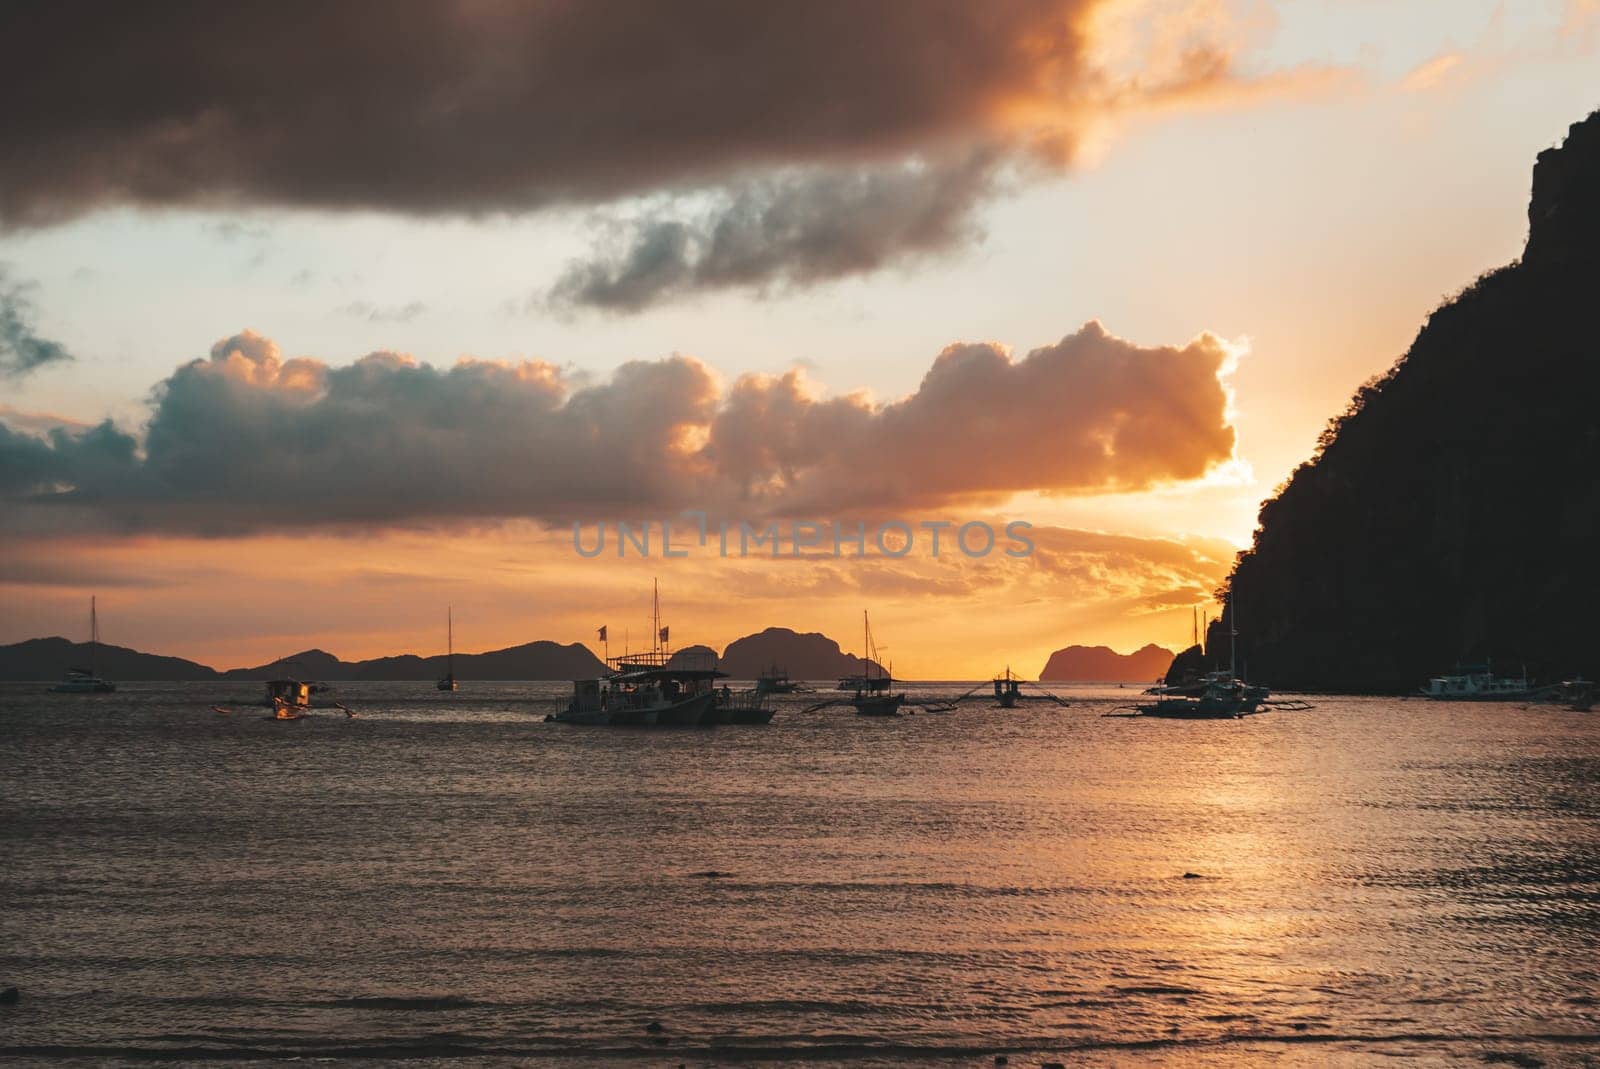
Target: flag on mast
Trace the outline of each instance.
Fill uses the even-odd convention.
[[[608,641],[607,628],[606,626],[601,626],[598,630],[598,640],[602,642]]]

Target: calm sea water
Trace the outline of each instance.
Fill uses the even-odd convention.
[[[811,695],[787,700],[769,727],[616,732],[543,723],[563,685],[469,683],[454,696],[416,684],[347,685],[336,696],[363,714],[271,723],[256,709],[221,718],[208,705],[255,698],[256,686],[127,684],[114,696],[57,696],[19,685],[0,686],[0,983],[22,987],[21,1005],[0,1008],[0,1059],[87,1065],[241,1059],[465,1065],[931,1064],[1159,1064],[1371,1064],[1406,1055],[1440,1063],[1593,1064],[1600,1060],[1600,713],[1338,697],[1233,723],[1103,719],[1133,689],[1057,688],[1074,702],[1002,711],[977,700],[952,713],[867,721],[840,709],[801,713]]]

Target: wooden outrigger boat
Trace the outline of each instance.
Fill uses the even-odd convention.
[[[1001,708],[1015,708],[1021,700],[1020,687],[1021,680],[1014,676],[1007,665],[1002,677],[998,677],[993,680],[994,697]]]
[[[605,676],[574,681],[573,696],[565,710],[546,718],[552,721],[587,726],[660,727],[711,726],[722,723],[767,723],[773,714],[764,704],[765,692],[760,688],[735,694],[725,685],[718,687],[715,682],[728,676],[715,668],[714,655],[671,654],[666,645],[668,629],[660,624],[659,589],[654,594],[652,624],[653,642],[650,651],[606,659],[612,670]]]
[[[1144,693],[1154,697],[1155,701],[1136,706],[1137,715],[1170,719],[1235,719],[1263,712],[1271,693],[1267,687],[1248,684],[1236,676],[1237,652],[1237,630],[1231,610],[1228,619],[1230,627],[1230,665],[1226,672],[1213,672],[1190,684],[1154,687]]]

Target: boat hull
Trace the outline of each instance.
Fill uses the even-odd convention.
[[[717,724],[718,718],[714,693],[708,692],[681,700],[656,710],[658,726],[669,727],[691,727]]]
[[[890,717],[900,715],[900,709],[905,699],[905,694],[895,694],[891,695],[862,695],[854,699],[851,703],[854,707],[857,715],[875,717]]]
[[[69,680],[61,682],[51,688],[52,692],[73,694],[96,693],[111,693],[116,691],[116,685],[109,681],[95,679],[93,680]]]

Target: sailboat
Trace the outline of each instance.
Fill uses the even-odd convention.
[[[904,693],[891,693],[892,676],[877,661],[877,652],[872,641],[868,614],[864,609],[863,616],[864,629],[863,672],[859,678],[851,702],[859,716],[898,716],[900,708],[906,698]]]
[[[68,668],[61,682],[52,688],[56,693],[107,693],[116,691],[115,683],[97,677],[95,666],[98,637],[96,599],[92,595],[91,600],[89,658],[88,668]]]
[[[444,692],[454,692],[459,688],[453,669],[453,609],[447,607],[447,674],[436,682],[437,690]]]

